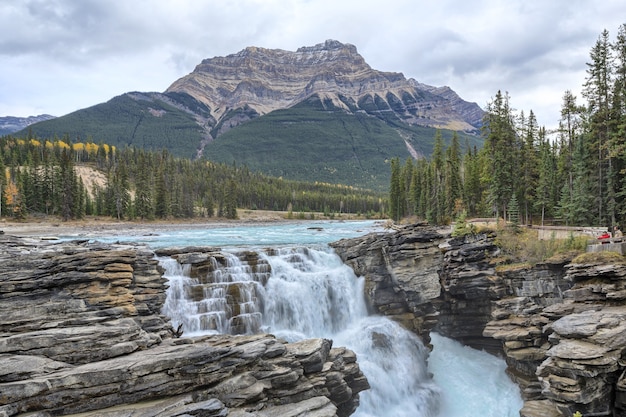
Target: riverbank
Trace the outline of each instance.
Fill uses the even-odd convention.
[[[172,230],[202,228],[236,227],[241,225],[304,222],[315,220],[328,220],[322,213],[315,213],[313,219],[309,216],[305,219],[300,219],[292,213],[280,211],[256,210],[238,210],[238,219],[211,218],[175,219],[147,221],[120,221],[107,217],[89,217],[81,220],[63,221],[59,218],[54,216],[38,217],[31,217],[21,221],[4,218],[0,221],[0,231],[10,235],[28,237],[51,238],[58,236],[100,236],[116,234],[133,235],[144,235],[152,233],[156,230]],[[337,214],[332,219],[337,220],[364,220],[364,217],[353,214]]]

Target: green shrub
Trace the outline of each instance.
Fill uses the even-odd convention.
[[[460,237],[468,235],[474,234],[476,233],[476,229],[475,225],[466,221],[467,214],[464,210],[458,217],[455,222],[452,233],[452,237]]]

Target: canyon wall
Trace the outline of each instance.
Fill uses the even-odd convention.
[[[431,330],[455,339],[467,345],[505,357],[509,375],[520,387],[525,404],[520,413],[522,417],[542,417],[571,416],[578,410],[585,416],[626,416],[626,363],[623,353],[626,349],[626,264],[619,256],[610,261],[588,261],[577,264],[567,257],[531,266],[527,264],[499,266],[500,249],[494,244],[494,235],[483,234],[451,239],[450,231],[412,224],[395,232],[342,240],[332,245],[345,262],[366,279],[366,295],[374,312],[389,316],[420,335],[428,343]]]

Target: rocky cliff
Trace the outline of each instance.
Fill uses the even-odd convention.
[[[49,120],[55,118],[55,116],[44,114],[35,116],[23,117],[6,116],[0,118],[0,136],[9,134],[24,129],[33,124],[39,122]]]
[[[412,79],[406,79],[401,73],[383,72],[372,69],[358,52],[355,46],[328,39],[325,43],[292,51],[251,47],[225,57],[216,57],[203,60],[192,73],[176,81],[165,92],[188,94],[211,109],[211,113],[218,123],[230,117],[230,120],[221,130],[230,128],[250,118],[266,114],[274,110],[291,107],[315,95],[323,102],[351,113],[362,112],[377,115],[384,113],[394,113],[403,123],[464,131],[474,131],[481,125],[483,112],[477,104],[464,101],[448,88],[437,88],[421,84]],[[231,118],[233,112],[238,109],[247,109],[236,118]]]
[[[509,376],[517,382],[526,401],[521,413],[522,417],[571,416],[578,410],[585,416],[626,416],[626,362],[623,355],[626,350],[626,305],[626,265],[622,257],[575,263],[566,258],[537,265],[501,268],[497,266],[498,248],[494,243],[494,236],[484,234],[453,240],[446,231],[414,225],[406,227],[395,233],[338,241],[333,245],[338,253],[357,273],[365,277],[367,292],[372,308],[401,322],[427,340],[430,331],[435,331],[474,347],[487,350],[506,358]]]
[[[0,235],[0,395],[0,416],[32,415],[45,416],[79,414],[83,416],[176,416],[181,415],[224,416],[349,416],[358,405],[359,392],[369,387],[358,366],[355,353],[343,348],[333,348],[331,340],[315,339],[289,344],[270,335],[237,336],[221,335],[191,338],[177,337],[167,318],[159,314],[165,298],[166,283],[153,252],[142,246],[108,245],[78,241],[62,243],[49,243]]]

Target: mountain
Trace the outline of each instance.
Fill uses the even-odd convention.
[[[479,146],[483,143],[478,136],[484,112],[477,104],[465,101],[449,88],[424,85],[399,73],[378,71],[371,68],[353,45],[329,40],[320,44],[291,51],[250,47],[229,56],[205,59],[189,74],[177,80],[163,93],[126,93],[107,102],[52,120],[32,125],[31,130],[40,136],[66,135],[72,140],[92,140],[118,146],[133,145],[156,150],[165,148],[177,155],[187,157],[204,157],[218,162],[244,164],[252,169],[287,178],[322,181],[379,189],[389,185],[389,159],[427,156],[431,154],[435,129],[440,129],[447,141],[456,131],[464,145]]]
[[[210,112],[208,108],[191,97],[179,93],[166,94],[151,92],[130,92],[115,97],[105,103],[98,104],[54,119],[29,126],[30,130],[39,137],[48,138],[55,136],[77,142],[88,142],[105,143],[119,147],[136,146],[151,150],[167,149],[177,156],[192,157],[196,155],[198,146],[206,137],[204,118],[210,118]],[[29,130],[24,130],[18,133],[25,135]]]
[[[351,113],[362,111],[374,115],[390,112],[409,125],[419,125],[457,130],[473,131],[480,125],[482,114],[477,104],[464,102],[449,88],[439,89],[421,84],[412,79],[406,79],[401,73],[383,72],[372,69],[358,52],[355,46],[328,39],[325,43],[310,47],[302,47],[295,52],[254,47],[249,47],[236,54],[204,60],[192,73],[174,82],[166,91],[188,94],[209,107],[218,123],[230,119],[230,114],[234,109],[249,108],[257,115],[263,115],[279,109],[289,108],[316,94],[322,100]],[[222,127],[228,129],[230,124]]]
[[[48,120],[55,118],[56,117],[46,114],[41,114],[43,115],[24,117],[18,117],[10,116],[0,117],[0,136],[7,135],[12,133],[17,132],[35,123]]]

